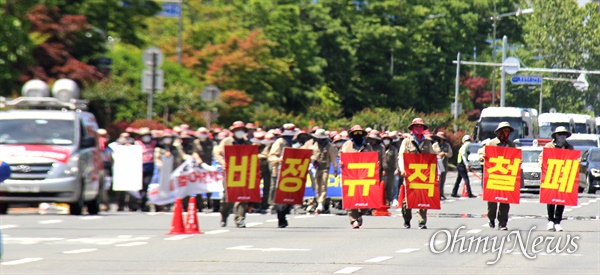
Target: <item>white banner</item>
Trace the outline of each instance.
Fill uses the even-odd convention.
[[[118,145],[111,148],[113,151],[113,158],[114,162],[113,169],[113,191],[138,191],[142,189],[142,179],[143,175],[142,166],[142,154],[143,148],[138,145]]]
[[[160,184],[153,183],[148,186],[148,198],[150,202],[158,205],[162,205],[174,202],[176,198],[183,198],[187,196],[193,196],[198,194],[223,191],[223,173],[221,169],[216,167],[212,167],[204,164],[199,168],[191,158],[177,168],[170,174],[168,188],[162,188]]]

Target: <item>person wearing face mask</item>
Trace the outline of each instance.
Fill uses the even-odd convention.
[[[388,134],[384,134],[382,138],[383,152],[382,171],[382,179],[385,184],[385,194],[387,202],[387,205],[392,205],[395,200],[397,206],[397,201],[394,195],[395,176],[398,175],[398,168],[397,164],[398,155],[398,151],[392,144],[393,138]]]
[[[349,134],[349,139],[342,146],[340,153],[345,152],[369,152],[374,151],[372,147],[366,140],[367,132],[359,125],[355,125],[350,128]],[[353,229],[358,229],[362,226],[363,222],[363,213],[367,209],[348,209],[348,214],[350,221],[350,223]]]
[[[329,180],[329,169],[332,165],[334,169],[334,177],[338,178],[338,169],[337,156],[338,154],[336,148],[331,143],[328,136],[325,134],[325,129],[318,129],[312,135],[314,142],[311,148],[313,152],[311,160],[316,168],[315,178],[317,207],[315,211],[316,214],[320,214],[327,210],[325,204],[327,193],[327,187]]]
[[[158,169],[159,176],[164,172],[169,173],[173,171],[163,171],[163,156],[173,156],[171,166],[173,169],[177,167],[177,163],[182,164],[179,154],[173,145],[173,139],[174,135],[171,130],[166,130],[161,134],[159,142],[156,147],[154,153],[155,165]],[[156,205],[156,211],[163,211],[167,207]],[[161,186],[161,188],[168,188],[168,186]]]
[[[343,145],[347,140],[348,139],[344,139],[338,134],[339,135],[335,135],[332,140],[334,146],[337,150],[337,156],[339,159],[340,155],[340,152],[341,148]]]
[[[223,183],[223,188],[226,189],[227,183],[227,169],[225,159],[225,146],[234,145],[249,145],[253,144],[246,138],[246,130],[245,124],[241,121],[235,121],[229,129],[235,134],[233,136],[225,137],[213,151],[213,155],[218,163],[225,169]],[[238,228],[246,228],[245,220],[248,209],[248,203],[244,202],[228,202],[226,192],[223,192],[223,196],[220,205],[221,222],[220,223],[221,227],[225,227],[227,224],[227,219],[233,208],[234,214],[234,220]]]
[[[564,211],[565,207],[564,205],[547,204],[548,221],[547,226],[547,231],[563,231],[562,225],[560,225]],[[543,147],[548,148],[553,148],[570,150],[574,150],[573,146],[567,142],[567,138],[571,136],[571,133],[563,126],[559,126],[554,131],[551,136],[554,139]],[[541,165],[543,158],[543,150],[538,159]]]
[[[143,170],[143,182],[142,190],[139,191],[141,198],[139,208],[144,212],[149,212],[149,207],[146,205],[148,200],[147,195],[147,189],[150,183],[154,173],[154,153],[156,145],[156,141],[152,140],[150,129],[145,127],[139,129],[138,136],[139,134],[139,140],[136,140],[136,144],[142,146],[143,150],[142,154]]]
[[[271,183],[271,177],[268,164],[268,150],[265,148],[270,147],[265,142],[265,132],[261,130],[255,132],[251,141],[253,145],[257,145],[259,154],[258,155],[260,166],[262,182],[263,182],[263,194],[261,203],[253,203],[253,212],[258,213],[265,213],[268,206],[268,196]]]
[[[205,163],[210,167],[213,163],[213,150],[216,145],[214,141],[211,138],[210,133],[208,129],[204,127],[200,127],[196,132],[197,139],[193,140],[193,146],[194,150],[192,155],[197,163]],[[202,194],[197,194],[196,197],[198,210],[201,211],[205,207],[204,202]],[[206,201],[206,206],[209,210],[213,208],[211,198],[212,193],[206,193],[207,200]]]
[[[439,176],[440,196],[441,200],[446,200],[446,197],[444,195],[444,187],[446,179],[447,172],[449,167],[448,166],[448,159],[452,157],[453,153],[451,145],[446,141],[445,132],[439,132],[433,137],[438,141],[434,145],[434,149],[438,154],[438,161],[440,158],[443,166],[439,171]]]
[[[471,189],[469,176],[468,175],[469,170],[470,172],[470,167],[467,159],[469,152],[469,147],[471,143],[471,139],[470,135],[465,135],[462,140],[463,144],[460,148],[458,154],[457,165],[458,175],[454,186],[452,190],[451,196],[456,198],[461,197],[457,194],[460,184],[461,180],[464,180],[464,184],[465,184],[469,199],[470,198],[477,198],[473,194]]]
[[[402,142],[398,155],[398,167],[402,177],[406,177],[406,172],[404,169],[404,153],[419,154],[435,154],[435,153],[431,139],[425,139],[424,132],[428,127],[424,122],[422,118],[416,118],[415,117],[408,128],[411,132]],[[407,207],[406,195],[402,205],[402,212],[404,220],[404,226],[407,230],[411,227],[410,222],[412,218],[412,210]],[[419,209],[417,212],[419,229],[427,229],[426,225],[427,219],[427,209]]]
[[[283,154],[283,149],[287,147],[293,147],[293,140],[297,133],[295,125],[291,123],[283,124],[283,131],[280,137],[273,143],[268,155],[269,166],[271,171],[271,186],[269,194],[269,202],[273,207],[277,214],[278,220],[278,228],[284,228],[288,226],[288,222],[286,216],[290,211],[293,205],[287,204],[274,204],[274,198],[277,186],[277,182]]]
[[[487,202],[488,206],[487,213],[489,220],[489,227],[494,228],[495,226],[496,216],[498,221],[499,229],[504,231],[508,230],[507,225],[509,214],[510,204],[494,202]],[[500,122],[495,132],[497,136],[494,139],[490,140],[486,146],[497,146],[517,148],[513,142],[509,140],[510,133],[514,131],[514,128],[510,126],[509,122]],[[484,150],[480,156],[480,158],[487,162],[487,158]]]

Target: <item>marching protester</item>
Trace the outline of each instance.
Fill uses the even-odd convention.
[[[438,141],[434,145],[434,149],[438,154],[438,159],[441,159],[441,166],[438,170],[439,178],[440,196],[441,200],[446,200],[444,193],[444,187],[448,170],[448,159],[453,156],[453,151],[451,145],[446,141],[446,137],[444,132],[438,132],[433,138]],[[440,164],[438,161],[438,165]]]
[[[466,187],[469,198],[477,198],[472,192],[470,184],[470,180],[468,174],[470,167],[468,162],[468,158],[470,142],[470,135],[465,135],[462,139],[463,144],[460,148],[458,154],[457,163],[457,167],[458,175],[451,193],[451,197],[461,197],[457,194],[460,184],[461,180],[463,180]]]
[[[194,151],[193,155],[197,163],[205,163],[209,166],[211,166],[213,161],[213,150],[216,145],[214,141],[211,138],[210,133],[208,129],[204,127],[200,127],[196,132],[197,139],[193,140]],[[204,207],[203,194],[196,194],[197,203],[197,207],[200,212]],[[210,193],[206,193],[206,207],[209,209],[213,209],[212,204],[211,197],[212,193],[208,192]]]
[[[546,148],[553,148],[570,150],[574,150],[574,146],[568,143],[567,138],[571,136],[571,132],[570,132],[563,126],[558,126],[555,130],[551,135],[553,140],[544,146]],[[565,207],[564,205],[547,204],[548,221],[546,229],[550,231],[554,230],[557,231],[563,231],[562,225],[560,225],[564,211]],[[543,150],[537,159],[541,164],[543,157]]]
[[[293,146],[293,141],[297,133],[295,125],[291,123],[288,123],[283,125],[284,130],[279,138],[273,143],[269,153],[268,158],[271,170],[271,176],[272,176],[269,201],[273,205],[278,217],[278,228],[284,228],[288,226],[288,222],[285,216],[291,212],[292,205],[288,204],[274,204],[274,200],[277,187],[278,177],[281,165],[283,154],[283,150],[284,148]]]
[[[491,202],[487,202],[488,207],[487,211],[487,215],[489,219],[489,228],[495,228],[495,222],[497,217],[498,223],[498,229],[504,231],[508,230],[507,225],[510,207],[510,204],[506,203]],[[509,140],[510,133],[514,131],[514,127],[513,129],[508,122],[500,122],[498,126],[495,131],[497,137],[491,140],[490,140],[487,146],[494,146],[509,147],[516,148],[516,146],[513,142]],[[485,151],[483,151],[479,158],[486,162],[489,160],[486,156]]]
[[[313,152],[311,159],[316,169],[315,177],[316,185],[316,193],[317,207],[315,211],[316,215],[324,212],[326,209],[325,203],[327,195],[327,187],[329,180],[329,170],[330,166],[333,166],[334,172],[334,177],[337,178],[338,174],[337,149],[330,143],[328,136],[324,134],[325,129],[318,129],[311,135],[315,141],[311,148]]]
[[[406,172],[404,169],[404,153],[419,154],[435,154],[435,153],[431,139],[426,139],[423,133],[428,127],[421,118],[415,118],[413,120],[408,128],[411,132],[409,136],[403,140],[398,155],[398,166],[400,170],[400,174],[404,177],[406,176]],[[404,227],[408,229],[411,227],[410,222],[412,218],[412,209],[408,209],[406,197],[405,198],[402,205],[402,212],[404,220]],[[427,209],[420,209],[417,211],[418,217],[418,223],[419,229],[427,229],[426,225],[427,219]]]
[[[170,156],[174,157],[170,160],[172,161],[171,165],[172,169],[174,169],[183,163],[181,156],[173,145],[174,132],[170,131],[163,132],[155,149],[154,154],[155,165],[158,169],[158,174],[161,175],[166,172],[170,173],[171,171],[167,171],[163,170],[164,163],[163,162],[163,156]],[[164,207],[156,205],[156,211],[161,211]]]
[[[397,158],[398,160],[398,149],[391,144],[393,138],[388,135],[389,134],[384,134],[382,138],[383,152],[383,161],[381,162],[382,172],[383,177],[382,178],[385,184],[385,194],[387,202],[387,205],[391,205],[395,200],[397,205],[397,197],[398,196],[394,197],[394,189],[396,181],[396,176],[398,173]]]
[[[251,145],[250,141],[245,138],[247,130],[245,124],[241,121],[235,121],[229,129],[235,134],[229,137],[225,137],[214,150],[214,156],[216,160],[225,170],[223,178],[223,188],[226,189],[228,180],[226,176],[227,166],[226,168],[225,153],[225,146],[232,145]],[[225,227],[227,224],[227,219],[233,208],[234,212],[234,220],[238,228],[246,228],[245,219],[248,208],[248,203],[242,202],[238,202],[232,203],[227,200],[226,192],[223,192],[223,196],[220,205],[221,222],[220,223],[221,227]]]
[[[369,152],[374,151],[372,147],[366,140],[367,132],[359,125],[355,125],[350,129],[349,136],[350,139],[343,144],[340,153],[353,152]],[[352,228],[357,229],[362,226],[363,220],[363,209],[348,209],[348,214]]]
[[[147,190],[150,183],[152,179],[154,172],[154,151],[156,146],[156,142],[152,138],[151,133],[149,128],[145,127],[140,128],[138,134],[139,138],[136,142],[136,144],[142,146],[143,150],[142,156],[143,168],[143,174],[142,189],[140,190],[140,194],[141,198],[139,207],[142,212],[148,212],[149,210],[148,206],[146,205],[148,200],[147,194]]]
[[[267,147],[270,147],[265,142],[265,134],[267,133],[261,130],[254,131],[253,138],[249,140],[253,143],[251,144],[258,146],[258,156],[261,174],[262,182],[263,180],[262,198],[262,202],[252,203],[252,212],[259,213],[265,212],[268,207],[268,198],[269,190],[271,183],[270,173],[268,165],[268,154]]]

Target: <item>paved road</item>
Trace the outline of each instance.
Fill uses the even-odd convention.
[[[442,203],[442,210],[429,212],[428,230],[416,229],[416,218],[412,221],[413,229],[403,229],[399,210],[393,209],[390,217],[367,216],[362,227],[357,230],[351,229],[347,217],[342,215],[289,215],[290,227],[283,229],[277,228],[276,215],[249,214],[247,218],[248,228],[220,227],[218,213],[202,213],[198,215],[202,235],[166,235],[170,228],[172,213],[124,213],[110,212],[97,216],[72,216],[61,214],[39,214],[34,211],[20,211],[0,218],[0,227],[4,235],[4,253],[0,268],[0,274],[221,274],[243,273],[264,274],[398,274],[402,273],[533,274],[600,274],[600,195],[581,194],[578,207],[566,207],[565,232],[545,232],[545,206],[538,203],[539,197],[535,194],[523,194],[520,205],[512,205],[508,231],[503,232],[487,227],[486,204],[480,198],[447,200]],[[478,195],[481,189],[478,181],[473,181],[474,191]],[[532,248],[535,239],[541,243]],[[451,174],[449,183],[455,179]]]

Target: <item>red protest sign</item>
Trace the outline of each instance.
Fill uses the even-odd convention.
[[[384,188],[382,183],[380,183],[378,157],[378,152],[352,152],[350,153],[341,153],[342,171],[342,189],[343,209],[375,208],[380,207],[383,203],[383,196]]]
[[[520,167],[522,156],[521,150],[515,148],[494,146],[485,146],[486,160],[484,166],[484,186],[483,199],[484,201],[519,204],[520,200],[520,189],[521,171]]]
[[[228,202],[261,202],[260,187],[261,176],[258,155],[258,146],[254,145],[229,145],[225,147],[225,158],[226,166],[225,175],[226,187],[225,189]]]
[[[437,156],[434,154],[414,154],[404,153],[404,170],[406,173],[405,182],[406,184],[407,208],[430,209],[441,209],[440,197],[438,184],[437,171]]]
[[[580,164],[580,153],[576,150],[572,150],[549,148],[543,148],[542,173],[542,180],[540,186],[540,203],[574,206],[578,205],[579,172]]]
[[[275,203],[286,204],[302,204],[305,191],[305,184],[308,173],[308,169],[313,150],[306,149],[284,148],[280,170],[278,176],[277,188],[274,200]]]

